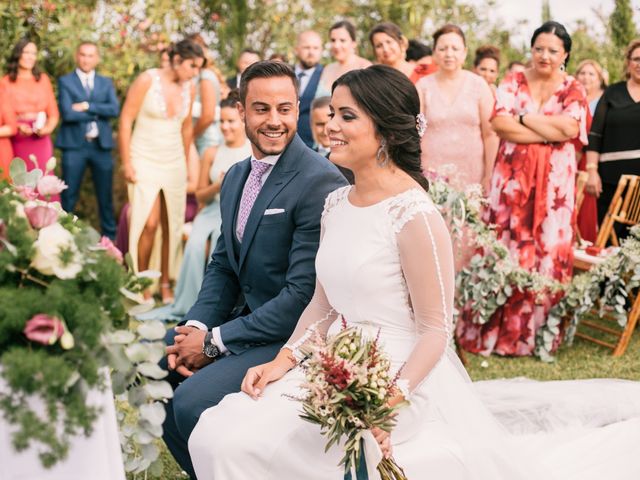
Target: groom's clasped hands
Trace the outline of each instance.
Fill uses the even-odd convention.
[[[202,349],[206,332],[195,327],[191,326],[179,326],[175,327],[176,335],[174,339],[175,343],[166,347],[167,359],[168,365],[170,370],[174,370],[181,375],[188,378],[201,368],[212,362],[212,360],[203,354]]]

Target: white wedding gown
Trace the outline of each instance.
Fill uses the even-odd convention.
[[[339,316],[374,336],[379,330],[381,342],[395,370],[404,365],[400,380],[411,403],[399,412],[397,425],[392,433],[393,455],[410,479],[449,480],[515,480],[536,479],[553,480],[640,479],[640,383],[613,380],[557,382],[511,380],[471,383],[450,345],[454,287],[454,271],[451,241],[444,221],[424,190],[412,189],[368,207],[356,207],[348,200],[349,186],[328,195],[322,221],[323,232],[316,260],[318,280],[314,297],[302,316],[288,344],[296,352],[312,330],[331,333],[340,329]],[[343,452],[335,446],[325,453],[326,440],[317,426],[300,419],[301,404],[288,396],[301,396],[302,371],[296,367],[280,380],[269,385],[257,402],[243,393],[228,395],[219,405],[204,411],[188,442],[198,480],[294,480],[342,480],[344,472],[338,464]],[[365,447],[370,478],[375,479],[377,445],[369,443]]]

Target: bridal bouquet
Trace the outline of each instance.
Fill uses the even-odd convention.
[[[43,466],[50,467],[67,457],[72,435],[90,433],[100,412],[86,401],[89,390],[106,388],[105,367],[112,372],[111,384],[115,395],[124,395],[129,404],[140,411],[136,424],[126,423],[121,432],[127,471],[139,472],[148,468],[159,456],[154,441],[161,436],[164,411],[161,401],[173,394],[169,384],[161,380],[167,373],[156,365],[164,352],[163,337],[166,329],[160,322],[141,325],[134,330],[129,323],[127,297],[133,297],[149,285],[150,280],[125,269],[122,253],[111,242],[74,216],[62,210],[59,202],[48,201],[67,187],[63,181],[51,174],[56,162],[52,157],[44,172],[37,168],[27,171],[24,160],[14,159],[10,165],[11,184],[0,182],[0,416],[11,425],[12,446],[18,451],[31,447],[37,449]]]
[[[343,320],[343,328],[338,334],[325,340],[316,336],[306,352],[309,356],[302,366],[307,380],[303,386],[307,393],[301,400],[303,407],[302,419],[320,425],[322,433],[329,438],[326,450],[346,436],[345,453],[340,463],[347,473],[360,464],[363,453],[363,433],[374,427],[390,432],[396,423],[394,413],[408,402],[401,403],[393,407],[389,406],[390,399],[398,393],[397,385],[398,375],[392,377],[390,373],[390,361],[380,348],[378,338],[371,340],[364,337],[359,329],[347,326]],[[383,458],[376,468],[383,480],[406,480],[403,470],[390,458]]]

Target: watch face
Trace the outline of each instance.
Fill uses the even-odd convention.
[[[217,346],[208,342],[204,345],[203,350],[203,354],[209,358],[215,358],[219,356],[219,350]]]

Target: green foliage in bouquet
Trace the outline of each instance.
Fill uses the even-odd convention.
[[[67,456],[70,437],[79,434],[89,435],[100,410],[86,402],[88,391],[104,389],[112,371],[114,392],[125,396],[140,412],[135,424],[121,426],[126,464],[130,472],[146,470],[159,457],[152,442],[161,436],[164,411],[160,402],[173,395],[168,383],[159,381],[167,374],[156,365],[163,352],[164,327],[160,322],[142,325],[130,332],[126,298],[134,299],[151,281],[124,268],[122,255],[110,241],[48,199],[67,187],[56,176],[48,175],[55,167],[55,159],[49,160],[45,174],[38,169],[27,172],[24,160],[15,159],[10,168],[13,185],[0,184],[0,372],[4,384],[0,389],[0,412],[13,427],[13,445],[19,451],[37,444],[43,466],[50,467]]]
[[[395,412],[409,403],[404,401],[391,407],[389,401],[398,394],[397,377],[391,376],[389,359],[381,349],[377,338],[367,339],[358,328],[348,327],[343,321],[343,329],[336,335],[323,339],[317,334],[305,349],[308,358],[302,365],[306,379],[303,387],[308,393],[301,399],[303,411],[300,418],[320,426],[322,434],[329,438],[325,452],[344,438],[344,455],[340,462],[347,472],[361,463],[363,434],[374,427],[390,433],[396,423]],[[383,480],[406,480],[404,473],[392,458],[383,458],[377,468]]]

